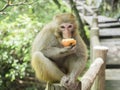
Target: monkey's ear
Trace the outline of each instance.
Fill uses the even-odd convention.
[[[54,20],[55,20],[60,17],[60,14],[58,14],[54,16],[53,19]]]
[[[69,13],[70,18],[76,18],[74,14],[73,13]]]
[[[60,16],[60,14],[58,14],[54,16],[56,17],[56,18]]]
[[[68,14],[72,16],[70,17],[74,17],[76,16],[72,13]]]

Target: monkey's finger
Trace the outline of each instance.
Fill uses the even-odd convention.
[[[74,45],[73,47],[72,45],[72,50],[76,50],[76,45]]]
[[[68,46],[64,48],[71,49],[72,47],[72,46]]]
[[[76,47],[76,45],[71,45],[71,48]]]

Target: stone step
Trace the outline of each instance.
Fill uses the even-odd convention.
[[[120,90],[120,69],[106,69],[106,86],[105,84],[106,88],[105,86],[106,89],[104,90]]]

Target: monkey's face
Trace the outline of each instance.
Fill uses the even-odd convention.
[[[56,37],[58,37],[60,39],[74,38],[76,32],[77,26],[77,24],[76,19],[74,15],[69,13],[63,13],[65,14],[60,14],[55,16],[53,19],[54,22],[57,28],[55,33]]]
[[[73,24],[69,23],[64,23],[60,24],[59,28],[61,35],[61,37],[65,39],[68,38],[72,38],[74,33],[74,28]]]

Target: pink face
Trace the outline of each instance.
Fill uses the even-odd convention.
[[[62,36],[64,39],[68,38],[72,38],[74,30],[73,24],[69,23],[64,23],[60,25],[60,31],[62,32]]]

